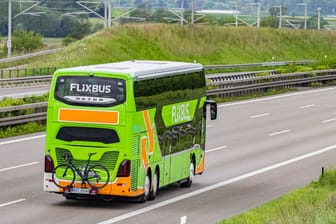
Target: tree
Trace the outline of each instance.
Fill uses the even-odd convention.
[[[43,46],[42,36],[39,34],[35,33],[32,31],[27,31],[20,29],[18,29],[13,32],[12,42],[12,46],[14,51],[19,51],[30,52]]]

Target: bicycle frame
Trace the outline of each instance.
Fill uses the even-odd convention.
[[[85,166],[83,166],[81,170],[75,166],[72,162],[72,156],[68,156],[68,158],[67,169],[69,165],[70,166],[73,168],[77,175],[79,175],[82,181],[82,185],[83,184],[88,181],[88,176],[87,174],[90,163],[90,160],[93,154],[94,155],[97,153],[89,153],[88,156],[88,160],[86,162]],[[66,169],[65,172],[67,171]]]

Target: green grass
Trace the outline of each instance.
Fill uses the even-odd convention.
[[[197,61],[205,65],[218,64],[234,64],[260,62],[271,61],[272,57],[277,61],[303,60],[312,59],[324,61],[326,55],[328,61],[336,61],[336,33],[332,32],[309,30],[278,29],[262,28],[210,26],[187,26],[181,27],[175,24],[129,24],[125,25],[115,25],[111,27],[72,44],[62,52],[42,57],[38,57],[20,62],[10,63],[11,66],[21,63],[25,63],[27,67],[56,67],[61,68],[82,65],[102,63],[125,60],[142,59],[151,59],[185,61]]]
[[[5,127],[0,127],[0,138],[5,138],[15,136],[43,131],[45,130],[45,124],[40,122],[30,122],[32,123],[28,123],[20,125],[16,125]],[[18,98],[12,99],[14,98],[4,97],[0,102],[0,107],[7,107],[34,103],[47,101],[48,97],[48,94],[45,94],[41,96],[27,96],[23,98]],[[0,114],[0,118],[8,118],[8,117],[24,115],[30,114],[36,112],[32,109],[21,109],[23,110],[8,112],[1,112]]]
[[[317,181],[313,182],[307,186],[275,200],[253,209],[247,212],[228,219],[218,223],[219,224],[276,224],[327,224],[336,223],[336,170],[327,170],[323,178],[322,177]]]
[[[0,128],[0,139],[3,138],[11,137],[16,136],[32,133],[40,132],[41,131],[45,131],[45,126],[46,125],[35,122],[30,122],[32,123],[28,123],[20,125],[12,126],[13,127]]]

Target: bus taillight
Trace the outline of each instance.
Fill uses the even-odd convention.
[[[54,168],[54,164],[52,159],[50,155],[45,155],[45,167],[44,169],[46,173],[52,173]]]
[[[130,176],[130,170],[131,164],[130,160],[123,160],[119,167],[117,175],[117,177],[126,177]]]

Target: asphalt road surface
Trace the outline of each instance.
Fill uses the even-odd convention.
[[[38,95],[42,95],[48,92],[50,87],[50,85],[39,85],[35,86],[28,86],[4,88],[0,88],[0,101],[3,97],[18,98],[22,98],[26,96]]]
[[[176,184],[159,190],[156,200],[142,204],[123,200],[114,200],[109,202],[93,200],[67,200],[59,195],[43,192],[43,184],[44,133],[0,140],[0,223],[12,224],[19,223],[31,224],[104,223],[180,224],[181,218],[186,219],[186,223],[195,224],[214,223],[257,206],[303,186],[318,178],[322,167],[336,167],[336,88],[324,88],[233,103],[219,105],[217,120],[208,122],[207,127],[206,165],[204,174],[196,177],[191,188],[179,188]]]

